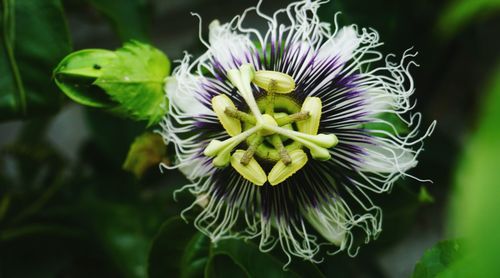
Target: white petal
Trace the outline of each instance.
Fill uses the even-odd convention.
[[[362,162],[359,166],[361,171],[366,172],[393,173],[404,172],[416,166],[418,162],[412,150],[395,145],[395,143],[390,144],[384,141],[380,141],[372,145],[363,145],[361,146],[366,153],[362,158]]]
[[[248,55],[254,52],[254,46],[253,44],[247,35],[238,34],[231,31],[231,26],[227,23],[222,25],[216,20],[209,25],[209,41],[210,45],[209,52],[215,59],[219,63],[220,63],[225,70],[237,68],[242,64],[246,63],[250,63],[254,64],[253,55]]]
[[[323,44],[319,50],[318,59],[322,60],[331,57],[339,56],[339,63],[344,63],[350,60],[354,52],[359,46],[361,41],[354,27],[352,26],[346,26],[339,30],[336,36],[332,38]]]
[[[363,91],[362,96],[365,100],[364,110],[373,115],[389,111],[393,111],[396,104],[396,101],[394,96],[381,89],[377,89],[373,88],[375,89],[370,89]]]
[[[345,211],[343,208],[341,203],[337,200],[333,200],[329,203],[323,205],[320,209],[314,208],[310,208],[306,213],[306,218],[313,227],[326,239],[330,242],[338,246],[342,249],[344,248],[347,238],[346,218]]]
[[[184,78],[180,75],[176,77],[168,77],[165,83],[165,88],[168,99],[171,105],[183,111],[185,116],[194,116],[202,114],[213,114],[213,112],[203,105],[197,98],[195,93],[198,87],[198,83],[192,80],[196,77]]]
[[[188,163],[180,164],[178,168],[189,180],[193,180],[200,177],[206,176],[212,172],[213,171],[213,167],[209,164],[206,163],[206,158],[193,158],[195,159],[191,159],[190,163]]]

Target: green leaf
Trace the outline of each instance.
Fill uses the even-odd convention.
[[[419,201],[419,202],[424,203],[434,203],[435,201],[434,197],[430,194],[425,186],[421,186],[420,189],[418,197]]]
[[[458,240],[445,240],[440,242],[430,249],[425,252],[421,259],[417,262],[412,278],[427,278],[436,277],[437,275],[442,273],[446,270],[453,264],[462,259],[464,255],[463,242]]]
[[[476,17],[482,17],[494,14],[500,11],[500,0],[455,0],[450,2],[449,6],[442,15],[439,22],[438,22],[440,33],[448,36],[452,35]]]
[[[1,0],[0,24],[0,120],[7,120],[21,117],[34,116],[58,110],[62,99],[55,86],[50,82],[52,69],[63,56],[70,52],[71,48],[67,27],[60,1],[56,0],[35,1],[29,0]]]
[[[147,277],[147,259],[149,244],[151,237],[146,230],[145,223],[148,218],[147,211],[143,207],[125,202],[115,202],[99,199],[92,195],[84,196],[84,197],[78,208],[79,212],[76,216],[79,217],[79,221],[85,223],[95,239],[99,241],[107,255],[121,272],[124,277]]]
[[[166,146],[162,138],[159,134],[149,132],[141,135],[135,139],[130,148],[122,168],[129,171],[139,178],[143,176],[147,170],[153,167],[157,170],[157,166],[166,158]]]
[[[455,192],[451,207],[452,215],[450,226],[452,231],[465,236],[467,251],[474,260],[470,263],[463,266],[474,273],[480,273],[479,277],[500,277],[500,265],[498,261],[500,254],[500,219],[496,214],[500,209],[500,203],[497,198],[500,194],[500,188],[498,184],[500,177],[500,172],[498,168],[500,133],[498,126],[500,119],[500,64],[492,76],[491,84],[486,92],[478,124],[467,145],[457,168],[455,178]]]
[[[242,271],[250,277],[325,277],[314,264],[308,262],[294,261],[285,271],[283,268],[288,260],[276,257],[269,253],[262,253],[259,249],[253,242],[234,239],[228,239],[222,240],[212,247],[211,254],[212,261],[214,256],[224,255],[230,257],[236,265],[240,267]],[[220,274],[225,269],[210,269],[218,266],[219,264],[212,262],[207,266],[206,274],[215,273]]]
[[[159,50],[149,45],[135,41],[131,41],[115,52],[119,58],[103,70],[103,74],[96,79],[95,84],[106,91],[110,96],[114,100],[120,104],[119,110],[139,120],[145,119],[149,120],[149,125],[158,122],[165,113],[166,105],[166,100],[163,88],[164,84],[164,79],[170,74],[170,62],[166,56]]]
[[[108,108],[116,105],[104,91],[98,87],[93,85],[94,81],[102,74],[103,68],[116,61],[117,56],[113,51],[98,49],[87,49],[79,51],[73,52],[62,60],[54,71],[54,80],[61,90],[70,98],[76,102],[93,107],[104,108]]]
[[[145,131],[145,126],[143,122],[136,122],[110,114],[105,111],[92,108],[85,109],[85,115],[86,121],[92,133],[92,139],[96,144],[100,152],[105,156],[107,161],[103,162],[109,167],[118,169],[122,167],[123,163],[127,156],[128,151],[135,138]]]
[[[244,270],[240,265],[236,264],[230,256],[223,254],[217,254],[210,258],[207,264],[205,275],[206,278],[222,278],[245,277],[251,277],[251,275]],[[273,275],[269,277],[274,277]]]
[[[101,108],[110,108],[113,112],[139,120],[148,120],[149,125],[157,123],[166,112],[166,99],[163,88],[165,78],[170,74],[170,61],[161,51],[149,45],[134,41],[126,43],[122,47],[114,52],[101,49],[88,49],[75,52],[64,58],[54,71],[55,82],[66,95],[75,101],[84,105]]]
[[[148,9],[147,2],[146,0],[128,0],[124,1],[108,0],[90,0],[91,3],[101,12],[110,19],[123,42],[132,39],[145,41],[149,41],[148,29],[151,15]]]
[[[148,274],[150,278],[161,277],[199,277],[203,275],[204,268],[208,260],[209,239],[198,231],[190,224],[185,223],[180,217],[175,217],[168,220],[163,224],[154,240],[150,251],[149,258]]]

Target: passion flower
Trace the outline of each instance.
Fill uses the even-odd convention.
[[[362,237],[366,243],[381,232],[381,209],[372,203],[369,195],[389,191],[394,182],[417,164],[416,157],[422,149],[422,140],[432,132],[434,123],[419,137],[420,113],[408,114],[414,107],[409,99],[415,89],[409,70],[414,55],[406,51],[399,62],[392,62],[394,55],[384,56],[375,49],[381,45],[378,34],[371,29],[361,29],[354,25],[340,28],[320,21],[317,12],[321,1],[297,1],[271,16],[263,14],[258,6],[248,9],[228,23],[220,24],[217,20],[210,24],[207,51],[193,62],[188,54],[182,60],[166,83],[166,91],[169,102],[169,113],[162,122],[162,134],[166,142],[175,145],[177,157],[175,165],[164,167],[180,169],[192,183],[182,187],[197,196],[192,207],[203,197],[203,209],[194,222],[195,226],[214,241],[232,237],[260,240],[259,248],[265,252],[279,245],[288,256],[292,255],[316,262],[320,245],[334,245],[336,250],[347,250],[353,256],[360,245],[354,243],[354,235]],[[261,32],[245,25],[247,14],[254,12],[267,23],[268,30]],[[406,129],[396,128],[394,120]]]

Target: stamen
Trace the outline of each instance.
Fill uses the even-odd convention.
[[[287,165],[282,161],[278,161],[274,167],[271,170],[267,178],[270,184],[274,186],[284,181],[295,173],[303,167],[307,163],[308,159],[306,154],[301,150],[295,150],[290,153],[291,161],[292,162]]]
[[[274,93],[287,94],[291,92],[295,89],[295,81],[290,75],[283,73],[275,71],[260,70],[255,72],[253,80],[252,79],[253,83],[264,90],[269,93]]]
[[[273,185],[283,181],[304,166],[307,161],[307,155],[300,149],[292,150],[290,154],[282,142],[282,136],[289,138],[296,142],[299,146],[303,145],[309,149],[312,157],[319,160],[329,160],[331,156],[328,149],[336,145],[339,139],[333,134],[317,134],[322,111],[322,104],[320,99],[316,97],[307,97],[302,106],[301,111],[290,115],[280,112],[274,113],[276,97],[275,93],[285,94],[295,90],[295,83],[292,77],[283,73],[272,71],[260,71],[256,72],[251,64],[245,64],[236,69],[227,70],[227,76],[229,80],[237,89],[251,110],[251,114],[239,111],[229,97],[225,95],[216,96],[212,100],[212,106],[219,120],[229,135],[233,137],[224,141],[215,140],[211,141],[204,151],[205,156],[214,157],[213,164],[217,167],[224,167],[230,163],[243,177],[256,184],[264,184],[268,177],[262,178],[263,170],[254,158],[256,151],[261,148],[264,137],[271,136],[270,141],[275,150],[275,158],[279,155],[279,159],[269,174]],[[268,93],[264,108],[266,114],[262,114],[255,100],[251,86],[251,81]],[[233,149],[251,135],[248,150],[238,150],[231,155]],[[241,121],[255,126],[241,133]],[[293,130],[292,122],[297,122],[298,131]]]
[[[307,97],[304,102],[301,109],[301,113],[308,113],[310,117],[302,121],[297,122],[297,126],[299,131],[305,133],[314,135],[318,132],[320,120],[322,112],[322,103],[320,98],[316,97]]]
[[[261,186],[267,181],[267,177],[264,171],[258,162],[252,157],[247,164],[242,164],[241,162],[246,152],[243,150],[236,150],[231,159],[231,165],[242,177],[255,184]]]
[[[212,106],[213,110],[217,116],[217,117],[224,128],[230,136],[234,136],[241,133],[241,123],[238,118],[230,117],[224,112],[227,110],[237,110],[235,105],[227,95],[221,94],[212,98]]]

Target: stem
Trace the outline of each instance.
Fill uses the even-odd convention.
[[[11,8],[10,5],[13,4],[10,0],[3,0],[4,11],[3,16],[3,35],[4,43],[10,65],[14,79],[17,89],[20,109],[23,116],[27,115],[26,114],[26,106],[27,108],[26,99],[26,95],[18,66],[15,60],[14,51],[11,38],[9,36],[11,30],[8,30],[10,25],[14,23],[14,19],[9,16],[9,11],[11,11],[11,14],[14,15],[14,7]]]

